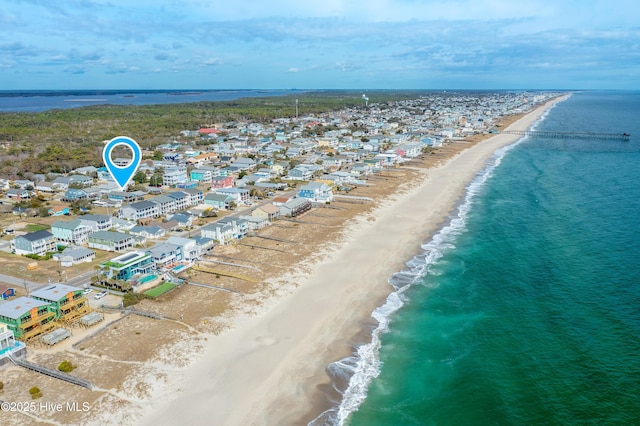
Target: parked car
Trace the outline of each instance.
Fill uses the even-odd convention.
[[[87,288],[83,290],[83,294],[88,294],[94,291],[93,290],[92,288]]]
[[[94,297],[96,300],[104,297],[108,294],[107,291],[100,291],[102,292],[98,292]]]

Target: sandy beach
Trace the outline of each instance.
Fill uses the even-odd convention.
[[[421,179],[407,191],[389,199],[373,212],[349,221],[341,239],[331,247],[324,248],[318,263],[299,265],[299,273],[290,274],[277,280],[285,295],[268,303],[258,315],[239,317],[230,330],[208,339],[204,355],[187,369],[183,383],[173,399],[154,402],[147,406],[142,420],[142,424],[190,424],[261,425],[301,424],[313,418],[314,405],[322,396],[317,386],[328,381],[324,369],[328,363],[348,355],[352,349],[353,339],[372,312],[393,289],[386,280],[392,273],[403,269],[403,264],[420,251],[420,246],[444,224],[464,194],[466,187],[497,149],[515,142],[520,136],[499,134],[469,148],[437,167],[423,170]],[[559,98],[539,107],[508,127],[512,130],[527,130]]]

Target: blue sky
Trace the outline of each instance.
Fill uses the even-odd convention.
[[[635,0],[527,0],[438,0],[327,0],[312,2],[297,0],[58,0],[0,0],[0,90],[53,89],[219,89],[252,88],[277,89],[349,88],[368,89],[640,89],[640,8]]]

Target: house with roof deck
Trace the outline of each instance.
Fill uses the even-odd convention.
[[[83,245],[88,241],[88,237],[93,231],[91,228],[85,225],[78,219],[67,221],[58,220],[51,225],[51,231],[58,242],[62,243],[65,245]]]
[[[136,241],[132,235],[118,232],[106,231],[98,231],[90,235],[88,239],[88,247],[108,251],[117,251],[115,252],[123,251],[133,246]]]
[[[70,321],[76,319],[89,312],[90,309],[88,301],[84,294],[82,289],[64,284],[57,283],[32,292],[31,297],[37,300],[48,303],[54,310],[57,320]]]
[[[56,316],[55,309],[49,303],[29,297],[23,296],[0,304],[0,322],[6,325],[9,330],[14,334],[17,339],[24,340],[30,339],[54,329],[56,326],[55,322]]]
[[[154,263],[151,255],[143,251],[138,250],[122,254],[100,264],[100,270],[106,281],[111,282],[111,287],[116,287],[117,285],[113,283],[119,280],[128,281],[135,277],[150,273],[155,269]]]
[[[11,240],[11,250],[16,254],[21,255],[36,254],[34,255],[44,256],[48,253],[57,251],[57,243],[56,239],[52,233],[46,230],[42,230],[33,232],[18,236]]]

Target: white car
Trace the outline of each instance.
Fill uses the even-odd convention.
[[[104,297],[108,294],[107,291],[100,291],[102,292],[98,292],[94,297],[96,300],[100,299]]]
[[[94,291],[93,290],[92,288],[88,288],[83,290],[83,294],[88,294]]]

